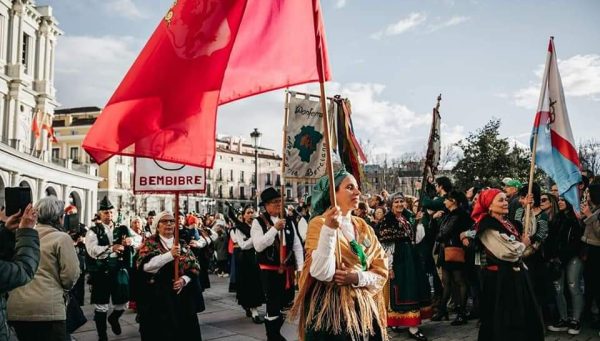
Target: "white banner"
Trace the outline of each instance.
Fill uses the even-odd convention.
[[[289,103],[288,120],[286,126],[285,157],[284,178],[318,178],[326,174],[326,158],[325,139],[323,125],[323,115],[318,99],[315,101],[308,99],[291,96]]]
[[[206,189],[206,172],[204,168],[144,158],[136,157],[134,165],[134,193],[168,193],[183,192],[204,193]]]

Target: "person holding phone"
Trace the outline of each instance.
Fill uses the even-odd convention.
[[[99,213],[100,223],[97,223],[89,229],[85,237],[85,244],[87,252],[87,269],[90,274],[91,294],[91,303],[95,305],[94,318],[98,335],[100,341],[107,340],[107,319],[115,335],[121,335],[121,327],[119,321],[120,316],[124,313],[129,299],[129,277],[127,268],[131,268],[134,252],[141,242],[141,238],[134,238],[134,232],[124,225],[116,227],[113,221],[113,206],[106,196],[100,201]],[[111,298],[113,306],[113,312],[107,317]]]
[[[15,238],[14,255],[9,259],[0,259],[0,341],[10,340],[10,332],[6,322],[6,294],[11,290],[29,283],[33,278],[38,268],[40,257],[40,245],[38,232],[34,228],[37,221],[37,212],[29,203],[21,214],[20,210],[16,213],[10,216],[6,217],[4,209],[0,212],[0,216],[5,220],[0,226],[0,230],[5,231],[15,231]]]

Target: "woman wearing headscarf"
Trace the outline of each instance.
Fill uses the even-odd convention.
[[[403,327],[408,327],[408,332],[410,337],[417,340],[427,340],[426,336],[418,329],[423,319],[431,317],[430,286],[415,247],[415,215],[404,207],[405,198],[402,192],[391,194],[388,201],[389,211],[377,227],[379,240],[385,250],[388,257],[389,275],[389,280],[385,288],[385,295],[387,302],[387,325],[396,331]]]
[[[306,257],[300,281],[300,290],[290,314],[293,319],[299,316],[299,340],[387,340],[385,303],[382,290],[388,275],[387,260],[384,252],[372,228],[362,219],[352,215],[352,210],[358,207],[360,192],[355,178],[344,170],[335,173],[334,181],[337,206],[330,208],[329,177],[322,177],[313,188],[311,206],[314,218],[310,220],[305,247]],[[341,260],[336,258],[338,247],[341,251]],[[336,261],[341,261],[339,266]]]
[[[201,290],[198,280],[199,266],[196,259],[185,241],[181,240],[177,246],[174,242],[174,230],[177,226],[175,218],[171,212],[161,212],[156,217],[153,223],[156,233],[146,239],[139,251],[139,257],[137,263],[138,268],[144,272],[144,292],[138,296],[138,310],[140,322],[140,332],[142,340],[174,340],[185,339],[202,340],[196,312],[200,311]],[[174,282],[174,260],[177,256],[178,261],[180,278]]]
[[[522,231],[521,223],[507,219],[508,209],[508,201],[505,194],[497,189],[489,189],[481,192],[476,201],[472,214],[478,239],[482,246],[480,256],[482,272],[482,292],[480,306],[481,317],[478,341],[544,341],[544,329],[541,314],[529,279],[527,267],[523,265],[522,256],[527,244],[521,243]]]

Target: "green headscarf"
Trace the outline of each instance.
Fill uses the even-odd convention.
[[[311,196],[311,219],[322,214],[331,206],[329,188],[329,179],[327,174],[319,179],[313,188]],[[339,186],[344,179],[351,174],[343,168],[334,173],[334,181],[335,187]]]

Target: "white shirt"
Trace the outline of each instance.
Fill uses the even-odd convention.
[[[249,250],[254,248],[252,237],[246,237],[246,235],[238,229],[235,229],[235,242],[237,243],[241,250]]]
[[[104,226],[104,231],[107,236],[109,241],[109,245],[101,246],[98,245],[98,238],[96,234],[90,228],[87,232],[85,238],[85,243],[86,249],[90,256],[95,259],[105,259],[110,256],[114,258],[119,257],[117,253],[110,250],[114,242],[114,238],[113,233],[114,227],[111,225],[107,225],[102,223],[103,228]],[[141,244],[143,238],[128,227],[128,233],[133,236],[132,239],[132,247],[137,249]]]
[[[155,274],[165,265],[174,260],[174,258],[170,251],[167,252],[152,258],[148,262],[144,264],[143,268],[145,272]],[[169,238],[165,238],[159,235],[160,241],[167,250],[169,250],[173,247],[174,239],[173,237]],[[183,278],[185,282],[185,286],[191,279],[186,275],[182,275],[181,278]]]
[[[323,226],[320,233],[317,249],[312,252],[312,262],[309,270],[312,277],[318,280],[326,282],[331,282],[335,274],[336,266],[336,258],[335,254],[336,246],[336,230],[324,225]],[[366,287],[370,289],[377,289],[383,281],[382,277],[374,273],[367,270],[358,272],[358,284],[352,286],[359,287]],[[356,238],[353,224],[351,218],[351,211],[347,215],[340,218],[340,230],[344,237],[350,242]]]
[[[259,217],[253,221],[251,229],[251,238],[256,252],[261,252],[274,243],[275,237],[279,231],[273,226],[268,229],[265,234],[258,220],[263,218]],[[294,236],[292,249],[295,255],[297,269],[303,269],[304,261],[303,247],[295,231],[289,231]],[[281,219],[271,216],[271,220],[274,225]],[[286,245],[286,238],[282,238],[283,245]]]

